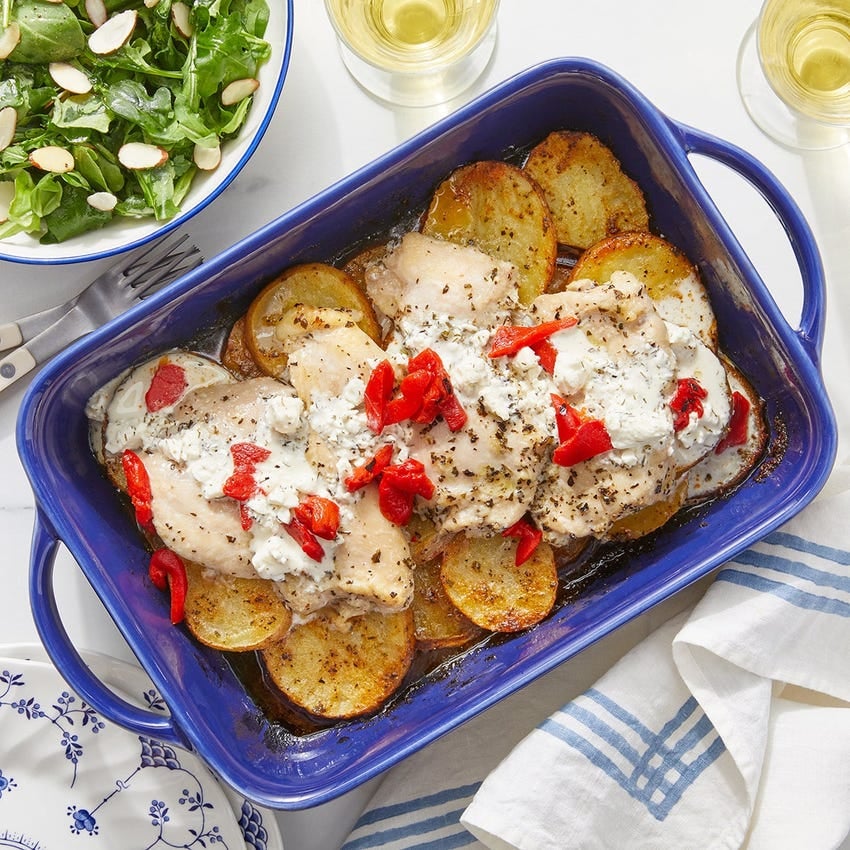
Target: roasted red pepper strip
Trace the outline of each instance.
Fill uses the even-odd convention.
[[[155,533],[153,522],[152,495],[149,477],[143,463],[138,455],[133,450],[123,450],[121,461],[127,485],[127,491],[133,506],[136,520],[140,527],[151,533]]]
[[[557,430],[559,442],[563,442],[572,437],[581,425],[581,419],[578,413],[565,399],[558,395],[552,394],[551,399],[555,408],[555,414]]]
[[[349,476],[344,481],[346,488],[349,492],[354,492],[370,483],[378,477],[389,464],[392,458],[393,446],[388,444],[381,447],[369,461],[355,468]]]
[[[172,551],[166,548],[159,548],[152,554],[149,565],[149,576],[154,585],[160,590],[170,589],[170,617],[172,624],[177,624],[184,619],[185,602],[188,585],[185,567],[180,557]]]
[[[373,374],[367,386],[365,404],[369,427],[378,434],[384,426],[409,420],[419,424],[431,424],[441,414],[451,431],[457,431],[467,422],[467,416],[455,394],[449,377],[438,354],[431,349],[426,349],[408,360],[407,373],[400,383],[398,394],[395,398],[379,395],[386,392],[386,385]],[[378,405],[379,396],[384,399],[380,404],[380,418],[375,414],[370,414],[370,410]]]
[[[383,472],[379,485],[379,506],[386,519],[398,525],[406,525],[412,515],[415,496],[419,495],[426,499],[431,499],[435,492],[435,487],[426,474],[424,465],[419,461],[411,458],[401,463],[389,466]]]
[[[455,395],[452,391],[452,394],[442,399],[439,405],[439,411],[451,432],[457,432],[466,424],[468,417],[466,412]]]
[[[252,443],[236,443],[230,446],[230,452],[233,459],[234,471],[225,482],[222,489],[224,495],[244,503],[253,496],[258,489],[254,475],[257,464],[267,459],[271,454],[270,450]],[[243,529],[248,530],[251,524],[247,514],[243,509],[241,513]]]
[[[388,402],[385,409],[383,421],[385,425],[395,424],[415,417],[422,411],[424,395],[433,381],[433,376],[425,370],[418,370],[408,373],[402,380],[399,387],[400,395]]]
[[[698,418],[703,415],[704,409],[701,400],[707,397],[708,393],[698,382],[695,378],[689,377],[677,381],[677,391],[670,404],[674,417],[674,430],[678,432],[684,429],[689,424],[691,412],[695,412]]]
[[[731,447],[743,445],[747,442],[749,421],[750,402],[741,392],[735,391],[732,395],[732,412],[727,433],[715,448],[715,453],[719,454]]]
[[[284,528],[288,533],[299,545],[304,552],[312,559],[318,562],[322,561],[325,553],[321,545],[318,541],[314,533],[297,517],[293,516],[289,523],[284,524]]]
[[[367,383],[364,394],[364,403],[367,420],[367,425],[373,433],[379,434],[386,423],[384,418],[387,405],[392,395],[395,377],[392,365],[388,360],[382,360],[373,370]]]
[[[269,458],[271,454],[270,450],[252,443],[245,442],[243,443],[235,443],[230,446],[230,452],[236,469],[241,469],[250,471],[254,470],[257,464]]]
[[[532,349],[537,357],[540,364],[544,371],[551,375],[554,371],[558,352],[554,345],[549,338],[547,338],[531,346]]]
[[[382,481],[387,481],[399,490],[421,496],[426,499],[431,499],[435,491],[435,486],[427,476],[424,465],[414,458],[410,458],[401,463],[388,466],[383,472]]]
[[[534,552],[542,540],[542,531],[524,517],[502,532],[502,536],[517,538],[518,542],[515,558],[515,564],[520,567]]]
[[[308,495],[292,510],[292,514],[312,532],[320,538],[332,540],[336,537],[340,522],[340,513],[339,506],[331,500],[317,495]]]
[[[257,491],[257,486],[253,472],[242,470],[236,470],[225,482],[222,489],[223,494],[240,502],[244,502],[251,498]]]
[[[249,510],[244,502],[240,502],[239,506],[240,522],[242,529],[246,531],[250,530],[253,524],[253,518],[250,513]]]
[[[573,317],[550,321],[534,326],[518,326],[504,325],[497,328],[492,338],[488,354],[490,358],[515,355],[522,347],[533,347],[547,339],[553,334],[577,324],[577,319]]]
[[[174,404],[180,399],[187,386],[185,371],[182,366],[169,362],[163,362],[157,367],[145,396],[145,403],[149,412],[156,412]]]
[[[562,441],[553,453],[553,462],[558,465],[569,467],[589,459],[613,448],[612,441],[602,420],[588,420],[581,423],[573,435]]]
[[[379,505],[382,515],[389,521],[400,526],[406,525],[412,518],[415,495],[397,488],[382,477],[379,483]]]

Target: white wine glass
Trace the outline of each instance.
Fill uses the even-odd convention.
[[[747,112],[760,129],[777,142],[791,149],[806,150],[831,149],[850,142],[850,0],[765,0],[757,19],[748,30],[739,50],[737,70],[738,87]]]
[[[470,87],[482,73],[489,62],[496,40],[496,22],[499,0],[325,0],[326,9],[336,33],[343,62],[356,81],[368,92],[384,101],[400,106],[431,106],[448,102]]]

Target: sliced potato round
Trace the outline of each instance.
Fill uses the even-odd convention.
[[[695,267],[682,251],[663,238],[646,232],[627,232],[606,238],[589,247],[582,255],[570,273],[570,281],[588,279],[601,283],[607,282],[615,271],[628,271],[644,284],[660,315],[668,321],[689,328],[712,350],[717,349],[717,330],[716,321],[708,294]]]
[[[448,544],[441,567],[441,579],[447,595],[454,605],[475,624],[494,632],[515,632],[533,625],[545,618],[554,606],[558,583],[557,572],[553,550],[547,543],[541,543],[529,559],[519,566],[515,563],[517,543],[513,538],[493,537],[474,537],[459,535]]]
[[[422,649],[431,649],[461,646],[469,642],[482,631],[456,608],[448,597],[442,584],[440,557],[445,544],[432,521],[415,513],[405,529],[407,535],[411,557],[414,562],[414,591],[412,604],[417,645]]]
[[[204,570],[201,565],[185,560],[188,586],[185,607],[185,622],[190,631],[201,643],[220,650],[238,652],[258,649],[282,637],[289,631],[292,621],[291,613],[275,589],[273,582],[262,579],[249,579],[217,575]]]
[[[234,324],[227,338],[222,355],[222,364],[237,376],[244,378],[260,377],[265,374],[253,358],[246,342],[246,321],[245,316],[241,316]]]
[[[522,304],[528,304],[545,290],[553,274],[557,250],[557,242],[549,211],[540,189],[521,169],[504,162],[487,160],[473,163],[455,170],[435,191],[421,227],[423,233],[459,244],[470,245],[498,259],[510,262],[517,268],[520,276],[519,297]]]
[[[262,657],[271,680],[292,702],[317,717],[332,719],[352,718],[376,711],[402,683],[412,661],[415,644],[412,610],[392,614],[367,613],[348,620],[348,631],[342,628],[332,614],[321,614],[306,624],[295,626],[286,638],[264,649]]]
[[[719,446],[720,451],[711,452],[689,470],[687,481],[688,485],[687,497],[688,501],[702,501],[720,496],[740,484],[751,472],[767,449],[769,430],[765,419],[764,402],[740,370],[724,358],[724,362],[733,396],[733,410],[736,403],[734,393],[741,394],[748,404],[745,442],[739,445]]]
[[[354,280],[341,269],[322,263],[308,263],[289,268],[264,288],[251,304],[246,315],[246,343],[253,360],[268,374],[279,378],[288,363],[285,345],[276,332],[278,326],[289,311],[298,305],[346,310],[356,313],[356,321],[364,332],[379,343],[381,339],[381,330],[370,301]]]
[[[603,238],[618,232],[648,229],[649,222],[645,199],[638,185],[622,171],[621,165],[611,150],[592,134],[574,131],[555,131],[530,151],[524,170],[539,184],[550,209],[559,242],[577,248],[586,248]]]
[[[668,496],[614,522],[608,531],[606,536],[608,540],[627,541],[636,540],[659,528],[675,515],[684,504],[687,494],[687,480],[683,476]]]
[[[437,559],[417,564],[414,573],[414,594],[412,606],[417,646],[423,649],[430,649],[463,646],[481,634],[481,629],[457,609],[446,594],[441,578],[441,565]]]

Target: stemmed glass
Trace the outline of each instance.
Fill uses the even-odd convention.
[[[748,30],[739,51],[737,73],[739,91],[748,113],[763,132],[787,148],[808,150],[829,149],[850,142],[850,0],[765,0],[757,19]]]
[[[337,36],[343,62],[356,81],[367,91],[383,100],[396,105],[421,107],[446,103],[470,87],[482,73],[489,62],[496,40],[496,22],[499,0],[325,0],[326,9]]]

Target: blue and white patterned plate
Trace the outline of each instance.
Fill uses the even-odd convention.
[[[249,802],[220,784],[198,758],[186,750],[126,731],[104,719],[72,692],[39,645],[0,647],[0,846],[28,850],[152,850],[179,847],[194,850],[284,850],[274,814]],[[153,710],[168,710],[142,669],[102,655],[83,653],[85,659],[100,678],[127,699]]]

